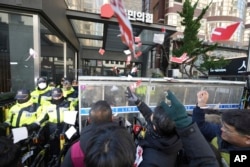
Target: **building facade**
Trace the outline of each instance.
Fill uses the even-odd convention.
[[[36,0],[32,1],[26,0],[18,0],[14,1],[4,0],[0,0],[0,81],[0,92],[6,92],[15,91],[26,86],[32,90],[35,86],[37,78],[44,75],[48,80],[52,80],[59,84],[62,77],[66,77],[70,79],[76,79],[80,75],[95,75],[108,76],[113,75],[112,70],[114,67],[118,67],[122,75],[128,74],[132,67],[137,66],[138,70],[138,76],[147,76],[148,66],[154,67],[154,60],[147,55],[152,49],[156,47],[156,44],[152,42],[154,32],[161,32],[162,26],[166,31],[166,35],[169,36],[176,32],[175,26],[170,26],[159,24],[149,23],[139,20],[131,20],[134,36],[141,37],[142,45],[139,49],[141,50],[143,55],[127,64],[127,55],[123,53],[127,48],[121,41],[119,37],[120,32],[117,20],[115,17],[109,19],[100,17],[100,10],[103,4],[109,3],[109,0],[58,0],[54,1],[44,0]],[[124,0],[125,7],[134,13],[141,12],[143,5],[143,1]],[[105,50],[104,56],[99,54],[99,49]],[[148,11],[150,6],[143,6]]]
[[[133,29],[133,33],[135,37],[140,37],[142,45],[138,48],[143,54],[137,59],[132,59],[130,63],[127,63],[127,55],[123,52],[128,49],[121,41],[119,36],[120,32],[116,17],[108,18],[104,18],[100,16],[102,6],[110,1],[108,0],[58,0],[54,1],[44,0],[17,0],[13,1],[5,0],[0,0],[0,88],[0,92],[6,92],[15,91],[20,88],[26,87],[33,89],[35,86],[37,78],[41,76],[45,76],[59,84],[61,78],[66,77],[70,79],[75,79],[79,76],[85,75],[90,76],[96,75],[105,76],[113,75],[112,69],[117,66],[120,70],[120,74],[126,76],[135,65],[138,69],[138,77],[150,77],[153,73],[159,69],[163,71],[169,68],[166,57],[171,55],[171,48],[174,41],[182,37],[184,28],[180,24],[180,18],[177,12],[181,10],[184,0],[123,0],[124,4]],[[240,21],[243,23],[231,39],[226,42],[221,42],[217,50],[211,54],[219,56],[224,56],[228,58],[242,57],[246,57],[250,30],[249,2],[245,0],[233,0],[233,2],[228,0],[213,1],[210,9],[206,16],[202,21],[202,27],[199,35],[201,39],[205,39],[209,45],[209,34],[216,26],[225,26],[236,21]],[[154,35],[162,33],[164,29],[165,39],[164,48],[153,41]],[[205,1],[199,1],[199,5],[197,9],[197,14],[209,2]],[[144,18],[145,14],[152,14],[152,22],[146,22]],[[102,55],[98,52],[101,48],[106,52]]]
[[[248,46],[249,40],[249,12],[249,5],[250,1],[242,0],[217,0],[211,2],[211,5],[201,23],[201,27],[198,34],[201,40],[204,40],[208,45],[211,44],[210,39],[211,34],[214,28],[219,27],[224,27],[236,22],[241,22],[240,26],[238,27],[236,31],[233,35],[230,40],[226,41],[222,41],[218,42],[219,46],[218,50],[211,54],[218,56],[222,56],[228,58],[245,57]],[[183,4],[185,0],[152,0],[151,5],[151,10],[153,11],[155,22],[162,22],[168,25],[176,26],[178,32],[171,36],[173,42],[179,39],[179,38],[183,38],[183,34],[184,28],[181,24],[181,18],[178,13],[178,11],[181,11]],[[209,5],[210,1],[199,1],[199,2],[195,11],[195,16],[199,16],[201,9]],[[198,0],[190,0],[193,4]]]

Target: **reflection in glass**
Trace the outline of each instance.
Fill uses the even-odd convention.
[[[29,55],[29,49],[33,47],[33,17],[31,16],[12,13],[8,13],[0,12],[0,70],[2,73],[0,76],[1,85],[0,83],[0,92],[6,92],[15,91],[21,88],[27,87],[32,88],[34,87],[34,78],[33,80],[34,72],[34,57],[28,59]]]

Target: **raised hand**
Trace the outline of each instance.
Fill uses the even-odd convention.
[[[185,107],[174,95],[170,90],[168,90],[166,96],[167,99],[171,101],[171,105],[169,105],[163,101],[160,103],[160,107],[161,105],[167,113],[170,118],[174,121],[175,121],[176,127],[181,128],[185,127],[191,124],[192,122],[192,121],[190,117],[188,117]]]
[[[207,102],[209,97],[209,93],[207,91],[203,90],[201,92],[200,90],[197,94],[197,106],[202,107],[206,107],[207,106]]]
[[[125,92],[126,96],[128,99],[128,101],[137,105],[141,102],[140,101],[138,97],[131,91],[129,87],[127,87],[127,91]]]

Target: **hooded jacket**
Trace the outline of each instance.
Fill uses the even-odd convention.
[[[151,167],[155,166],[160,167],[166,167],[166,165],[172,167],[176,166],[178,153],[182,148],[182,144],[179,136],[176,134],[169,136],[162,136],[155,134],[153,135],[154,132],[150,132],[150,131],[148,128],[144,139],[139,140],[139,144],[143,149],[143,160],[140,164],[139,167]],[[152,111],[144,102],[140,102],[142,103],[138,106],[139,111],[141,112],[148,124],[150,124],[150,117],[152,113]]]
[[[80,139],[80,146],[83,153],[83,155],[87,147],[87,142],[91,136],[92,136],[94,132],[93,133],[93,129],[97,128],[97,127],[102,125],[99,124],[89,124],[89,125],[84,127],[81,132]],[[74,166],[71,158],[71,149],[73,148],[70,148],[67,152],[64,158],[64,160],[61,166],[62,167],[72,167]],[[110,122],[111,125],[112,124],[118,124],[115,122]],[[109,124],[110,123],[105,123],[105,124]],[[84,159],[81,160],[84,161]]]

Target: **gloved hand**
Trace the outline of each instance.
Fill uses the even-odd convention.
[[[199,91],[197,94],[197,106],[202,107],[200,108],[204,108],[207,107],[207,103],[209,96],[208,92],[203,90],[204,91]]]
[[[192,122],[192,121],[191,117],[189,117],[184,106],[173,94],[169,89],[167,92],[166,98],[171,101],[171,106],[170,106],[164,101],[163,100],[160,104],[167,113],[170,118],[175,122],[177,128],[183,128],[189,126]]]
[[[6,128],[9,127],[9,124],[8,124],[4,122],[5,123],[1,123],[0,125],[0,129],[4,130],[8,129]]]
[[[49,120],[49,116],[47,112],[44,117],[39,123],[42,124],[48,120]]]
[[[22,126],[26,126],[28,131],[35,131],[39,129],[40,127],[41,126],[36,123],[33,123],[28,125],[26,124]]]
[[[127,91],[125,92],[126,96],[128,99],[128,101],[134,104],[138,105],[140,102],[139,98],[131,91],[129,87],[127,87]]]

